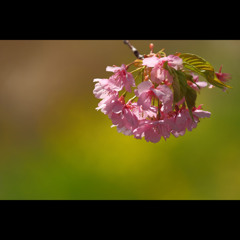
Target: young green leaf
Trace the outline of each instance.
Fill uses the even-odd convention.
[[[231,87],[220,81],[216,76],[215,71],[212,65],[204,59],[194,54],[186,53],[182,53],[184,54],[180,54],[179,57],[182,58],[184,67],[189,69],[194,72],[202,76],[211,84],[217,87],[221,88],[228,87],[226,88],[231,88]]]
[[[187,82],[186,76],[182,71],[178,71],[165,64],[164,67],[164,68],[168,70],[169,72],[173,77],[173,84],[172,82],[173,91],[174,103],[176,103],[180,101],[185,95],[186,93],[186,89],[188,85]]]
[[[214,69],[212,65],[204,59],[199,56],[198,56],[194,54],[187,53],[183,53],[178,56],[181,58],[182,58],[183,62],[187,64],[188,65],[190,65],[195,68],[200,72],[204,72],[205,70],[214,71]]]
[[[177,74],[174,74],[173,77],[173,81],[172,85],[173,89],[173,95],[174,105],[182,99],[184,95],[182,94],[179,80]]]
[[[174,75],[173,78],[173,88],[175,91],[174,87],[174,85],[177,91],[175,92],[174,90],[174,102],[176,103],[182,99],[186,94],[187,90],[187,85],[188,87],[186,76],[182,71],[178,71],[174,69],[173,70]],[[178,90],[179,88],[179,92],[177,92]]]
[[[196,97],[197,99],[197,94],[195,90],[189,86],[187,86],[186,91],[185,99],[188,107],[189,113],[192,119],[193,120],[194,120],[193,117],[192,112],[192,108],[195,107]]]

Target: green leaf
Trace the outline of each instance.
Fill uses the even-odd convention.
[[[184,54],[180,54],[179,57],[182,58],[184,67],[202,76],[211,84],[217,87],[221,88],[228,87],[226,88],[231,88],[231,87],[220,81],[217,77],[215,73],[215,71],[212,65],[204,59],[194,54],[186,53],[182,53]]]
[[[195,69],[200,72],[203,72],[207,70],[212,71],[214,71],[214,69],[212,65],[204,59],[199,56],[198,56],[194,54],[187,53],[184,53],[179,55],[179,57],[183,59],[183,61],[186,65],[190,65],[191,66]]]
[[[173,86],[173,93],[174,103],[176,103],[182,99],[182,95],[183,95],[181,92],[179,79],[178,78],[176,74],[174,74],[173,79],[172,88]]]
[[[197,92],[192,88],[188,85],[187,80],[193,81],[194,82],[191,75],[185,72],[183,72],[180,70],[176,70],[167,65],[165,65],[164,68],[169,71],[169,72],[173,77],[173,84],[172,82],[173,92],[174,102],[173,107],[178,102],[184,97],[187,104],[188,110],[189,108],[189,113],[193,121],[194,121],[192,113],[192,108],[195,107],[196,100],[197,96]]]
[[[192,108],[195,107],[195,106],[197,95],[196,91],[189,86],[187,86],[186,91],[185,99],[188,107],[190,116],[191,116],[192,120],[194,120],[193,117],[192,112]]]
[[[188,85],[187,82],[186,75],[182,71],[178,71],[165,64],[164,67],[164,68],[168,70],[169,72],[173,77],[173,84],[172,82],[173,91],[174,103],[176,103],[180,101],[185,95],[186,93],[186,89]]]
[[[174,74],[173,81],[173,89],[175,85],[175,87],[177,91],[175,92],[174,90],[174,102],[176,103],[180,101],[186,94],[188,84],[187,83],[186,75],[181,71],[176,71],[174,68],[173,70]]]

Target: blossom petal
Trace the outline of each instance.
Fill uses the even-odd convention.
[[[120,67],[108,66],[106,67],[106,71],[111,72],[116,72],[120,70],[121,68]]]
[[[137,128],[138,124],[138,120],[136,116],[127,108],[125,108],[123,112],[124,117],[125,117],[128,122],[132,127],[133,129]]]
[[[159,65],[157,65],[152,69],[151,74],[151,80],[154,82],[159,84],[165,80],[166,70],[161,67],[163,66]]]
[[[195,110],[193,113],[193,115],[197,116],[199,118],[207,118],[205,117],[209,118],[211,116],[211,112],[200,110]]]
[[[156,129],[152,126],[152,127],[147,129],[145,132],[145,140],[148,142],[156,143],[160,141],[161,137],[160,133],[158,133]]]
[[[138,87],[135,92],[136,96],[138,96],[145,92],[149,91],[153,86],[152,82],[148,80],[149,81],[145,81],[139,84]]]
[[[152,90],[157,98],[162,102],[163,106],[163,111],[170,111],[172,109],[173,99],[173,93],[171,89],[168,86],[164,85],[159,85],[157,88]]]
[[[207,86],[208,85],[207,82],[201,81],[200,82],[196,82],[197,85],[201,88],[203,88]]]
[[[183,61],[180,57],[172,55],[167,56],[166,58],[162,58],[162,60],[167,61],[168,61],[168,65],[177,70],[179,70],[183,68]]]
[[[113,112],[117,114],[121,112],[122,112],[124,106],[120,101],[116,101],[112,109],[112,113]]]
[[[149,92],[145,92],[141,94],[138,99],[137,103],[140,107],[141,105],[143,110],[147,110],[149,109],[151,105],[151,101],[152,97]]]
[[[160,59],[158,57],[154,56],[146,58],[144,58],[142,64],[143,65],[147,66],[148,67],[153,67],[157,64],[159,63]]]

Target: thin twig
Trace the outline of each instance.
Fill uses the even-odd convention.
[[[144,58],[143,55],[139,54],[138,50],[132,45],[131,44],[129,41],[130,40],[124,40],[124,44],[128,45],[129,47],[137,58],[139,59],[143,59]]]

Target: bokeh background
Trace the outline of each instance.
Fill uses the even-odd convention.
[[[232,73],[232,79],[229,84],[234,88],[225,93],[219,89],[203,89],[197,100],[198,104],[203,104],[204,109],[212,113],[211,118],[202,120],[196,129],[179,138],[171,137],[156,144],[151,143],[118,133],[116,128],[110,128],[111,122],[108,117],[95,109],[99,101],[92,93],[94,87],[93,78],[107,78],[112,74],[105,71],[106,66],[128,64],[134,60],[134,56],[122,40],[20,40],[1,40],[0,45],[0,199],[9,200],[55,199],[120,200],[182,200],[206,199],[215,200],[240,199],[240,113],[238,104],[240,100],[239,88],[240,70],[240,40],[132,40],[131,43],[142,53],[149,53],[149,43],[154,43],[156,51],[164,48],[167,54],[190,52],[201,56],[210,62],[216,70],[223,64],[223,72]]]

